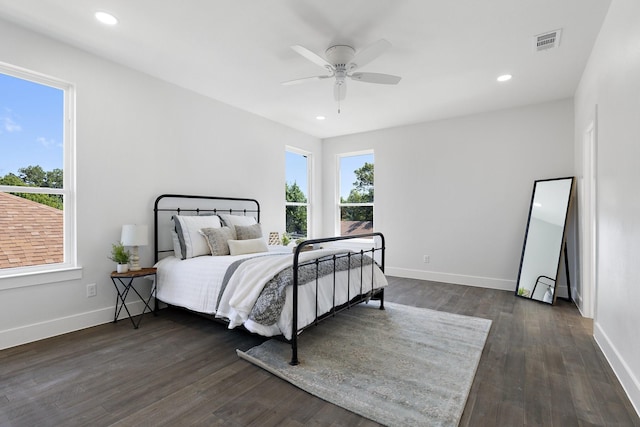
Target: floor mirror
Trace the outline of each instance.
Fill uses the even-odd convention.
[[[563,247],[565,242],[567,220],[574,184],[574,177],[537,180],[534,183],[516,288],[515,292],[517,296],[550,304],[554,304],[556,297],[557,279]]]

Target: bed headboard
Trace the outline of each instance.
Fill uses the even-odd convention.
[[[170,219],[175,215],[231,214],[236,215],[253,216],[260,223],[260,206],[258,201],[254,199],[213,196],[186,195],[174,194],[163,194],[156,198],[154,206],[154,264],[159,261],[162,255],[173,252],[173,240],[171,234],[173,223]]]

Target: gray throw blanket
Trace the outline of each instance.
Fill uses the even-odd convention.
[[[290,266],[281,271],[268,281],[249,315],[249,319],[263,325],[269,326],[275,324],[280,316],[285,302],[285,292],[286,286],[293,283],[293,267]],[[353,253],[350,258],[344,254],[337,254],[335,257],[335,271],[341,271],[362,266],[371,265],[373,261],[371,257]],[[303,285],[316,280],[316,262],[306,262],[298,268],[298,284]],[[317,266],[317,277],[323,277],[334,273],[334,255],[329,256],[318,258],[319,262]]]
[[[251,259],[259,257],[270,256],[280,256],[291,255],[283,252],[284,253],[263,254],[242,259],[236,261],[228,266],[222,281],[221,286],[216,304],[216,310],[217,312],[223,294],[231,277],[242,263]]]

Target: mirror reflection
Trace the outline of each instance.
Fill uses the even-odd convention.
[[[564,242],[567,217],[574,181],[573,177],[535,181],[532,197],[516,289],[516,295],[526,298],[552,304],[555,300],[557,276],[562,249]]]

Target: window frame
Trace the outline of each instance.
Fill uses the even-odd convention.
[[[373,149],[357,151],[337,154],[336,159],[336,205],[335,216],[336,220],[334,221],[335,233],[336,236],[341,236],[341,207],[358,207],[362,206],[366,207],[370,206],[372,209],[373,221],[373,228],[375,231],[375,172],[374,175],[374,202],[366,203],[341,203],[341,186],[342,182],[341,169],[341,159],[348,157],[352,157],[371,154],[373,157],[374,172],[375,170],[375,154]],[[356,240],[366,240],[364,239],[351,239],[351,241]]]
[[[42,194],[54,194],[63,196],[63,262],[59,263],[0,269],[0,290],[78,279],[81,278],[81,270],[78,265],[77,259],[76,202],[75,111],[76,94],[75,87],[72,83],[37,72],[8,64],[0,61],[0,73],[38,84],[62,90],[63,94],[63,188],[29,187],[0,185],[0,192],[12,192]]]
[[[307,211],[307,234],[306,239],[312,238],[312,214],[311,203],[313,191],[313,182],[312,178],[313,174],[312,172],[313,168],[313,155],[311,152],[295,147],[286,145],[285,148],[285,157],[287,152],[300,155],[305,157],[307,161],[307,202],[290,202],[286,200],[286,192],[285,195],[285,233],[286,231],[286,207],[291,206],[305,206]],[[285,161],[285,184],[286,182],[286,159]]]

